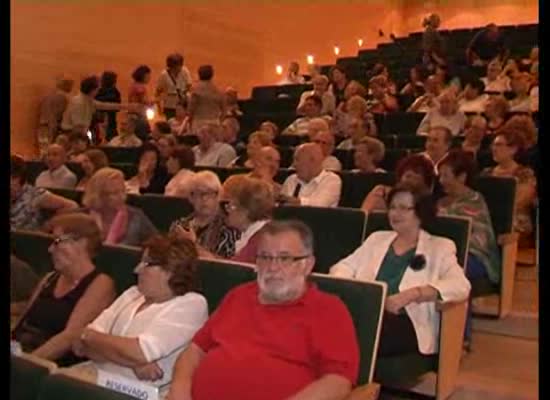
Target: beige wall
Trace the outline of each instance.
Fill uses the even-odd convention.
[[[193,75],[200,64],[212,63],[216,70],[216,80],[220,86],[233,85],[239,90],[241,97],[247,98],[253,85],[274,83],[280,78],[275,75],[275,64],[285,65],[294,58],[305,67],[306,54],[314,54],[316,63],[334,63],[333,45],[338,44],[341,50],[340,56],[354,56],[357,52],[356,38],[364,38],[364,47],[374,47],[379,43],[378,28],[399,35],[415,29],[425,12],[424,2],[409,0],[318,1],[286,0],[271,2],[252,0],[167,1],[91,0],[84,1],[50,0],[46,2],[23,0],[11,0],[11,66],[11,150],[31,156],[35,151],[34,129],[39,99],[53,86],[55,76],[60,73],[70,74],[77,80],[86,75],[112,69],[119,74],[119,88],[125,98],[131,72],[139,63],[147,63],[153,70],[153,82],[163,67],[166,54],[175,51],[183,52]],[[439,6],[446,28],[483,19],[487,11],[517,15],[521,6],[521,22],[535,20],[538,9],[535,1],[494,2],[486,1],[460,1],[485,10],[474,13],[476,18],[463,14],[453,18],[456,8]]]

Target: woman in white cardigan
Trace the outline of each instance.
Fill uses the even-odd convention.
[[[425,355],[438,353],[439,316],[435,308],[436,300],[457,301],[468,299],[470,285],[456,259],[456,247],[452,241],[442,237],[431,235],[421,228],[435,213],[435,208],[430,196],[421,195],[408,186],[399,185],[391,191],[388,197],[389,210],[388,215],[392,231],[380,231],[372,233],[362,245],[353,253],[333,266],[330,271],[330,275],[367,281],[383,281],[387,283],[388,289],[378,354],[382,357],[421,352]]]

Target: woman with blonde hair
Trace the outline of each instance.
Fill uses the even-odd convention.
[[[26,308],[12,333],[12,338],[20,343],[23,350],[39,357],[55,361],[63,367],[79,360],[71,352],[71,343],[80,336],[82,329],[110,305],[115,297],[115,288],[113,280],[105,274],[98,271],[92,260],[101,247],[100,230],[92,217],[81,213],[68,213],[54,217],[45,228],[54,235],[54,239],[48,250],[52,257],[54,270],[46,275],[37,286]]]
[[[259,130],[254,132],[249,136],[245,154],[235,159],[230,165],[230,167],[239,167],[254,168],[254,160],[258,152],[262,147],[267,146],[273,146],[273,143],[271,139],[271,135],[267,132]]]
[[[352,96],[344,102],[342,102],[340,107],[336,110],[334,121],[334,127],[335,135],[338,136],[348,138],[350,135],[350,125],[352,125],[355,118],[364,121],[369,136],[377,136],[377,129],[372,114],[369,113],[369,104],[364,98],[358,95]]]
[[[126,198],[126,189],[123,172],[116,169],[106,167],[97,171],[90,179],[85,190],[82,203],[86,210],[94,219],[100,228],[102,240],[108,244],[120,244],[138,246],[158,231],[142,210],[125,204]]]

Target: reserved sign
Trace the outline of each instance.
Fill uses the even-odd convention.
[[[155,386],[146,384],[140,381],[132,379],[98,369],[97,374],[97,383],[98,385],[114,391],[120,392],[138,399],[147,400],[159,400],[159,388]]]

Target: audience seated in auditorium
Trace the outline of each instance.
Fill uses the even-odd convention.
[[[132,76],[133,81],[130,86],[128,92],[128,102],[142,105],[141,109],[136,112],[129,112],[127,116],[135,122],[135,133],[141,140],[145,140],[149,134],[151,129],[146,114],[146,109],[150,107],[153,103],[147,93],[147,87],[151,77],[151,69],[146,65],[140,65],[133,71]]]
[[[265,121],[260,124],[259,130],[268,132],[271,136],[271,140],[274,141],[279,135],[279,129],[277,125],[271,121]]]
[[[156,102],[160,113],[164,115],[167,120],[171,118],[175,117],[175,110],[178,102],[183,102],[190,87],[192,82],[191,75],[188,69],[184,65],[184,59],[182,55],[178,53],[174,53],[167,56],[166,61],[166,69],[160,75],[158,79],[155,94]]]
[[[42,157],[46,155],[48,145],[52,142],[59,131],[64,112],[68,104],[68,97],[72,90],[74,82],[72,79],[65,77],[59,77],[56,81],[56,88],[49,93],[41,100],[39,108],[39,117],[37,135],[37,139],[39,150],[39,155]]]
[[[348,78],[347,73],[344,68],[338,65],[336,65],[331,68],[330,75],[331,85],[330,89],[333,93],[336,101],[336,106],[338,106],[340,102],[344,101],[344,92],[349,82]]]
[[[158,121],[153,124],[153,126],[148,141],[156,146],[159,139],[165,135],[168,135],[172,133],[170,125],[165,121]]]
[[[177,136],[183,136],[191,133],[190,122],[190,117],[188,113],[187,106],[187,101],[183,102],[177,102],[175,110],[175,116],[167,121],[169,124],[171,129],[171,133]]]
[[[440,126],[447,127],[451,132],[453,136],[457,136],[463,131],[465,120],[465,116],[463,112],[458,109],[458,102],[455,93],[447,89],[438,97],[436,106],[427,113],[421,122],[417,130],[417,135],[426,135],[429,131],[431,127]]]
[[[297,107],[297,114],[302,115],[305,102],[308,97],[312,95],[316,95],[320,97],[322,101],[321,115],[332,115],[335,110],[335,98],[333,92],[328,90],[329,84],[329,79],[324,75],[319,75],[312,79],[313,90],[309,91],[304,91],[301,95],[299,103]]]
[[[421,112],[426,113],[435,108],[438,107],[438,101],[437,99],[441,93],[441,86],[436,76],[435,75],[431,75],[426,78],[424,85],[425,93],[416,98],[406,111],[409,112]]]
[[[504,125],[506,127],[511,129],[516,130],[520,133],[522,137],[524,150],[527,150],[537,145],[537,128],[531,116],[523,114],[515,115],[508,119]]]
[[[372,117],[367,119],[353,116],[348,119],[347,130],[344,136],[348,138],[344,140],[337,146],[337,149],[346,150],[352,150],[363,137],[368,136],[376,136],[376,126],[374,122],[371,114],[367,114],[368,117]]]
[[[96,110],[114,111],[126,109],[130,112],[141,112],[142,105],[132,103],[128,104],[110,103],[94,100],[99,88],[99,79],[95,76],[90,76],[82,80],[80,84],[80,93],[70,99],[62,118],[61,126],[61,130],[67,132],[78,132],[85,135],[91,124],[93,115]]]
[[[119,116],[119,124],[118,135],[116,136],[108,142],[107,146],[116,147],[141,147],[143,143],[142,140],[137,137],[135,133],[135,119],[131,119],[127,114],[121,113]]]
[[[461,82],[459,77],[451,75],[449,71],[449,67],[445,65],[437,65],[435,69],[434,75],[436,78],[438,84],[442,91],[448,91],[446,90],[452,91],[457,96],[461,88]]]
[[[315,136],[320,132],[324,131],[328,131],[330,130],[329,125],[329,123],[325,118],[321,117],[315,117],[317,118],[312,118],[309,122],[307,126],[307,137],[309,141],[312,141]]]
[[[398,104],[396,98],[390,92],[387,79],[384,75],[378,75],[370,79],[369,86],[370,98],[368,102],[368,111],[375,114],[381,114],[396,111],[398,110]]]
[[[191,119],[191,126],[192,132],[196,133],[201,126],[207,123],[212,123],[219,124],[221,118],[224,114],[224,95],[213,82],[214,70],[211,65],[203,65],[198,68],[198,73],[199,81],[192,85],[190,92],[189,108],[188,109]]]
[[[423,73],[423,69],[419,66],[414,66],[410,69],[408,81],[402,88],[399,93],[402,96],[409,96],[415,99],[421,96],[425,93]]]
[[[36,179],[35,185],[38,187],[57,188],[72,189],[76,186],[77,180],[76,175],[65,165],[66,159],[66,153],[64,148],[57,144],[52,144],[48,146],[45,162],[48,169],[40,173]]]
[[[79,338],[74,341],[72,347],[75,354],[86,357],[94,361],[94,366],[104,371],[128,378],[143,380],[152,385],[159,387],[169,383],[172,379],[172,368],[180,353],[186,349],[194,335],[204,324],[208,318],[207,300],[197,291],[196,263],[198,255],[194,244],[189,240],[181,239],[174,235],[163,236],[159,235],[148,240],[144,245],[145,251],[141,262],[137,265],[135,272],[138,276],[138,283],[125,291],[89,325],[83,330]]]
[[[230,176],[223,184],[222,199],[222,209],[226,215],[225,218],[227,225],[236,229],[240,232],[240,237],[235,243],[235,254],[231,259],[235,261],[249,263],[254,263],[256,257],[259,238],[259,231],[271,218],[273,208],[275,204],[272,188],[270,184],[262,180],[241,174]]]
[[[415,190],[426,193],[432,193],[436,177],[433,165],[427,158],[421,154],[414,154],[400,160],[396,168],[396,173],[397,183],[403,183],[413,187]],[[391,187],[384,185],[377,185],[368,193],[363,202],[361,208],[364,212],[377,211],[387,211],[388,197]]]
[[[71,213],[54,217],[48,224],[47,229],[56,237],[49,248],[55,270],[46,275],[38,285],[29,301],[28,306],[12,332],[12,338],[20,343],[24,351],[39,357],[54,361],[62,367],[71,364],[79,360],[71,351],[71,343],[79,337],[81,330],[111,304],[115,296],[115,288],[113,280],[105,274],[98,271],[92,260],[101,245],[100,231],[92,217],[78,213]]]
[[[103,242],[107,244],[121,244],[131,246],[139,246],[151,236],[157,232],[156,228],[142,210],[125,204],[127,193],[123,173],[117,169],[106,167],[97,171],[88,182],[83,196],[82,203],[84,207],[83,211],[88,213],[93,217],[100,229]]]
[[[501,32],[496,24],[491,23],[484,29],[478,32],[473,38],[467,47],[466,54],[467,60],[469,64],[476,66],[486,65],[493,60],[496,59],[503,61],[508,57],[509,51],[505,46],[503,33]]]
[[[69,135],[69,145],[70,149],[67,153],[67,157],[68,161],[73,162],[77,162],[79,156],[85,152],[88,148],[90,144],[90,141],[87,136],[79,133],[76,133]]]
[[[69,135],[65,133],[59,133],[55,139],[53,144],[57,144],[61,146],[65,149],[65,153],[69,153],[70,149]]]
[[[377,167],[377,164],[383,160],[385,152],[385,145],[379,140],[373,137],[365,136],[360,139],[354,146],[354,164],[355,168],[351,172],[364,173],[382,173],[386,172],[384,169]]]
[[[537,193],[536,188],[536,178],[532,169],[517,162],[515,158],[524,150],[525,143],[524,138],[520,132],[507,124],[497,132],[496,136],[491,145],[493,160],[498,164],[494,167],[486,168],[481,174],[486,175],[515,178],[517,182],[516,191],[516,209],[514,221],[514,227],[516,231],[523,235],[527,235],[533,232],[533,222],[531,217]]]
[[[110,164],[106,155],[102,150],[98,149],[89,149],[80,156],[78,161],[80,164],[84,173],[83,177],[80,180],[76,186],[76,190],[84,190],[88,182],[95,172],[102,168],[106,167]]]
[[[521,64],[520,62],[521,67],[527,69],[531,74],[535,74],[534,73],[535,68],[538,69],[539,57],[539,48],[538,46],[534,46],[531,50],[528,58],[521,60]]]
[[[312,142],[317,144],[320,146],[324,158],[322,164],[322,168],[326,170],[338,171],[342,171],[342,166],[340,162],[336,157],[332,155],[335,149],[335,139],[333,134],[327,130],[318,132],[313,138]]]
[[[42,225],[44,221],[44,216],[43,211],[56,212],[77,208],[79,206],[75,202],[52,193],[43,188],[36,187],[27,182],[27,169],[25,161],[19,156],[12,155],[10,162],[10,229],[33,230],[38,230]]]
[[[161,165],[159,150],[151,144],[145,144],[142,148],[140,157],[138,163],[138,169],[136,175],[129,179],[126,183],[128,193],[138,194],[155,193],[160,194],[164,193],[165,187],[168,182],[169,178],[165,167]]]
[[[193,147],[193,151],[195,155],[195,165],[199,166],[222,167],[227,167],[236,157],[236,152],[234,148],[228,144],[218,141],[218,134],[219,126],[211,123],[206,123],[198,129],[197,136],[199,140],[199,144]]]
[[[240,124],[238,120],[235,117],[227,116],[222,119],[221,126],[221,130],[222,142],[226,143],[233,147],[237,152],[244,150],[246,148],[246,144],[239,140]],[[271,139],[269,140],[273,141],[274,137],[269,133]]]
[[[397,87],[395,83],[392,79],[388,68],[385,64],[381,63],[376,63],[372,69],[370,74],[368,74],[370,77],[383,76],[386,82],[387,93],[394,97],[397,93]],[[372,95],[372,92],[369,87],[368,96]]]
[[[180,146],[175,149],[167,160],[166,165],[167,172],[171,178],[165,187],[164,194],[168,196],[174,196],[183,198],[187,198],[189,193],[189,186],[194,173],[191,169],[194,167],[194,153],[188,146]]]
[[[447,65],[446,54],[446,45],[445,41],[438,30],[441,24],[440,16],[436,14],[431,14],[422,21],[422,26],[425,30],[422,36],[422,60],[423,64],[429,71],[433,71],[436,65],[437,66]]]
[[[245,153],[231,162],[229,166],[232,167],[240,167],[253,168],[255,158],[257,153],[262,147],[267,146],[273,146],[270,135],[269,133],[262,131],[257,131],[250,134],[246,148],[246,153]]]
[[[531,82],[531,87],[529,93],[531,101],[531,111],[534,112],[538,112],[539,110],[539,82],[538,63],[534,66],[534,70]]]
[[[277,174],[280,167],[281,157],[278,150],[272,146],[264,146],[259,149],[256,154],[254,159],[252,171],[247,176],[260,179],[270,184],[272,188],[273,194],[275,199],[278,199],[282,188],[282,185],[273,180]]]
[[[167,160],[170,158],[177,146],[177,142],[175,136],[171,134],[165,134],[156,141],[156,146],[159,152],[159,165],[165,168]]]
[[[399,186],[393,189],[388,196],[389,207],[388,214],[391,230],[373,232],[359,248],[331,268],[330,274],[338,277],[370,281],[375,280],[387,283],[387,295],[378,351],[378,357],[387,357],[410,354],[434,354],[438,352],[440,321],[439,314],[436,310],[436,301],[462,301],[468,298],[471,286],[457,261],[455,244],[449,239],[429,234],[424,229],[435,214],[435,206],[431,197],[408,186]]]
[[[465,113],[481,113],[484,111],[488,97],[484,92],[485,90],[485,86],[483,82],[478,78],[474,78],[469,81],[466,85],[463,91],[459,96],[458,106],[459,104],[459,110]]]
[[[429,130],[425,144],[425,151],[421,153],[423,155],[432,163],[437,174],[438,172],[439,164],[451,147],[452,143],[452,134],[448,128],[439,126],[434,126]]]
[[[242,116],[243,114],[239,107],[238,100],[238,93],[236,89],[232,87],[227,87],[224,92],[224,117],[229,117],[238,118]]]
[[[14,255],[10,253],[10,267],[9,271],[10,279],[10,318],[19,318],[26,307],[27,302],[32,295],[37,285],[40,281],[39,277],[33,269],[25,262],[18,258]]]
[[[235,243],[240,235],[238,230],[227,225],[224,212],[220,205],[220,201],[222,194],[222,185],[217,175],[210,171],[199,171],[190,179],[188,187],[189,193],[188,198],[192,205],[194,210],[192,214],[174,221],[170,227],[170,232],[185,237],[191,236],[198,245],[214,255],[225,258],[231,258],[235,253]]]
[[[531,108],[531,99],[529,94],[529,90],[531,77],[528,73],[523,72],[519,72],[512,77],[511,84],[512,91],[514,92],[515,97],[509,101],[510,108],[510,112],[529,112],[533,111]]]
[[[117,82],[117,74],[112,71],[104,71],[100,80],[100,86],[94,100],[104,102],[117,103],[121,103],[121,94],[116,86]],[[116,115],[117,111],[107,111],[106,114],[107,122],[105,140],[109,141],[116,136],[117,130],[117,124]]]
[[[359,351],[352,319],[346,307],[338,297],[324,293],[306,280],[316,262],[313,253],[313,235],[308,227],[301,222],[289,221],[273,221],[264,227],[255,260],[258,282],[246,283],[231,290],[205,325],[195,336],[191,344],[176,362],[168,399],[208,400],[221,398],[242,400],[321,399],[344,400],[356,382],[359,364]],[[308,351],[304,351],[297,343],[308,343]]]
[[[320,117],[323,105],[322,101],[320,97],[316,95],[310,95],[305,101],[303,107],[303,117],[299,117],[282,131],[282,135],[294,135],[303,136],[308,134],[308,125],[310,120],[317,117]]]
[[[285,77],[278,83],[279,85],[296,84],[301,84],[305,83],[304,77],[299,73],[300,67],[298,62],[293,61],[289,63]]]
[[[482,143],[487,131],[487,121],[483,116],[479,115],[475,115],[467,119],[465,126],[464,136],[464,140],[461,146],[462,150],[467,151],[471,153],[476,157],[481,149]]]
[[[298,205],[324,207],[337,207],[340,199],[342,182],[339,176],[332,172],[323,169],[322,164],[325,157],[321,148],[318,144],[312,143],[306,143],[297,147],[294,156],[294,165],[296,173],[288,177],[283,184],[280,202],[292,205]]]
[[[507,115],[509,111],[509,105],[507,100],[501,95],[496,96],[490,96],[486,104],[485,111],[485,115],[487,119],[487,134],[492,135],[502,127],[506,121]]]
[[[493,60],[488,64],[487,69],[487,76],[482,78],[481,79],[485,85],[485,91],[490,92],[503,93],[511,90],[510,83],[510,79],[507,75],[503,73],[502,68],[502,64],[497,60]]]
[[[341,103],[335,113],[334,124],[334,131],[336,136],[346,138],[350,133],[350,128],[349,126],[354,118],[358,118],[365,121],[369,126],[369,131],[372,135],[376,135],[377,132],[376,125],[373,120],[372,114],[369,113],[369,106],[367,101],[362,97],[358,95],[354,95],[345,101]]]

